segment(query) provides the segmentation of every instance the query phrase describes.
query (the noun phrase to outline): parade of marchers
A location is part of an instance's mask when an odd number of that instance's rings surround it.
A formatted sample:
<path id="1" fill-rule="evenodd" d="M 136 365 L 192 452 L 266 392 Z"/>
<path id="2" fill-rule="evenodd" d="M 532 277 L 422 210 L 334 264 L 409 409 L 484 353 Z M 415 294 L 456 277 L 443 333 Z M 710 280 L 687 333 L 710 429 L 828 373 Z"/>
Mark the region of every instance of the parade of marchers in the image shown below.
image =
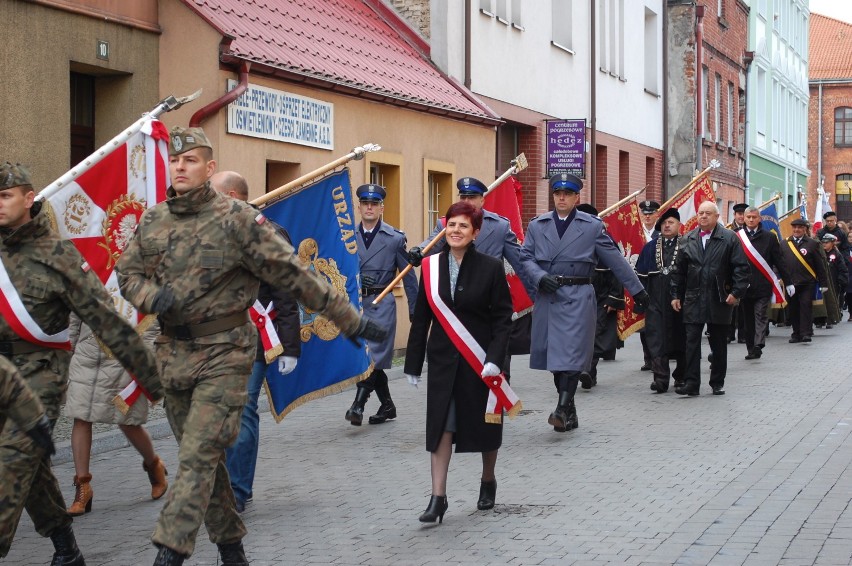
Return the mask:
<path id="1" fill-rule="evenodd" d="M 704 200 L 689 219 L 677 208 L 646 199 L 637 205 L 644 244 L 633 266 L 612 235 L 605 214 L 582 202 L 584 181 L 569 172 L 550 176 L 550 209 L 531 219 L 521 239 L 508 218 L 487 209 L 486 196 L 495 187 L 471 176 L 458 178 L 457 199 L 440 217 L 430 238 L 411 247 L 403 230 L 382 222 L 387 188 L 373 182 L 356 187 L 358 281 L 354 299 L 301 260 L 302 243 L 247 200 L 248 187 L 238 171 L 217 171 L 213 147 L 202 129 L 176 127 L 167 134 L 169 184 L 163 200 L 144 211 L 114 267 L 121 296 L 154 325 L 146 342 L 121 313 L 79 250 L 51 228 L 47 198 L 38 199 L 26 164 L 0 165 L 0 234 L 2 241 L 0 352 L 13 363 L 0 366 L 13 392 L 3 407 L 0 512 L 0 553 L 22 560 L 16 542 L 51 539 L 54 565 L 107 563 L 98 544 L 76 534 L 77 526 L 108 513 L 101 537 L 140 535 L 134 546 L 150 534 L 153 565 L 177 565 L 193 560 L 202 526 L 215 560 L 231 565 L 247 564 L 255 549 L 243 514 L 276 513 L 275 506 L 258 496 L 257 467 L 274 447 L 260 441 L 259 393 L 298 369 L 307 346 L 300 337 L 300 311 L 320 312 L 339 329 L 336 340 L 370 362 L 367 371 L 312 398 L 317 399 L 354 383 L 354 400 L 339 410 L 330 438 L 308 429 L 314 443 L 347 442 L 383 435 L 368 466 L 359 457 L 315 464 L 337 469 L 334 488 L 359 490 L 362 507 L 339 512 L 370 517 L 370 499 L 379 498 L 396 510 L 417 506 L 408 499 L 426 491 L 425 511 L 392 515 L 397 524 L 451 531 L 472 518 L 530 512 L 503 502 L 504 486 L 517 498 L 525 446 L 502 441 L 515 416 L 538 414 L 522 424 L 550 447 L 537 455 L 559 470 L 581 447 L 570 439 L 600 435 L 599 424 L 584 407 L 592 398 L 606 404 L 610 362 L 633 357 L 629 382 L 645 384 L 634 395 L 666 400 L 654 406 L 659 415 L 693 404 L 710 419 L 738 396 L 752 364 L 773 360 L 772 336 L 803 348 L 821 338 L 813 328 L 839 329 L 846 300 L 850 254 L 846 233 L 831 210 L 824 213 L 815 230 L 803 217 L 792 221 L 786 238 L 767 228 L 758 207 L 738 204 L 726 226 L 714 201 Z M 102 478 L 89 470 L 93 422 L 116 423 L 140 456 L 160 513 L 155 522 L 138 523 L 135 505 L 106 510 L 98 502 L 133 499 L 135 486 L 119 480 L 126 461 L 113 461 L 115 478 Z M 384 432 L 416 417 L 393 398 L 414 396 L 425 425 L 417 436 L 430 455 L 422 458 L 390 487 L 375 487 L 396 452 Z M 65 503 L 61 486 L 68 483 L 50 463 L 56 447 L 48 438 L 63 405 L 75 422 L 70 444 L 75 468 L 72 505 Z M 144 428 L 148 406 L 161 400 L 177 445 L 157 439 L 158 454 Z M 627 355 L 620 319 L 628 308 L 641 319 L 641 357 Z M 397 319 L 407 314 L 411 325 L 399 379 L 391 379 Z M 400 275 L 408 313 L 400 312 L 395 300 L 381 301 Z M 675 448 L 682 430 L 698 423 L 672 421 L 668 439 Z M 50 553 L 43 543 L 27 553 L 38 563 L 46 562 Z M 81 346 L 94 333 L 98 347 L 88 351 Z M 379 403 L 373 416 L 367 406 L 374 393 Z M 310 422 L 312 402 L 305 404 L 302 417 Z M 68 332 L 70 314 L 80 322 Z M 471 470 L 469 452 L 480 453 Z M 358 556 L 337 562 L 361 563 Z"/>

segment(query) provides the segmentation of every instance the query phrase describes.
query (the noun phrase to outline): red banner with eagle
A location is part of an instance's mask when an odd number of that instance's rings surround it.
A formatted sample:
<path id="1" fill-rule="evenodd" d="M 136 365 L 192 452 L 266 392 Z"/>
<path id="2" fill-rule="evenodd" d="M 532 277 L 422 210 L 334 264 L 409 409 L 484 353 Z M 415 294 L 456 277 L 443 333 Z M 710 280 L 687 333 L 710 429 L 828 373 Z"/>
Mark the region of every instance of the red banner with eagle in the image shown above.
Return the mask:
<path id="1" fill-rule="evenodd" d="M 633 268 L 645 243 L 644 233 L 639 215 L 638 203 L 635 196 L 622 205 L 601 217 L 606 227 L 607 231 Z M 624 340 L 633 333 L 644 328 L 644 316 L 633 312 L 634 301 L 630 293 L 625 293 L 625 309 L 617 311 L 617 332 L 619 339 Z"/>

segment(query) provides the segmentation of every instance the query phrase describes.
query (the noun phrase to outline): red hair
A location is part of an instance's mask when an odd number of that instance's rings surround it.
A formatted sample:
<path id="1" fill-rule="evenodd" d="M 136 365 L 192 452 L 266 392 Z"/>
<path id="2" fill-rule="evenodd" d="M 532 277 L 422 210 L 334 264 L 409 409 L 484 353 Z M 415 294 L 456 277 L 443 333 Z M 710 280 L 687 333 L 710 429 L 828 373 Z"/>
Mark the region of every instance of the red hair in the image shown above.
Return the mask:
<path id="1" fill-rule="evenodd" d="M 474 205 L 466 201 L 462 200 L 454 203 L 448 208 L 445 217 L 447 222 L 452 218 L 458 216 L 466 216 L 470 219 L 472 227 L 476 230 L 481 229 L 483 218 L 483 214 L 481 209 L 477 209 Z"/>

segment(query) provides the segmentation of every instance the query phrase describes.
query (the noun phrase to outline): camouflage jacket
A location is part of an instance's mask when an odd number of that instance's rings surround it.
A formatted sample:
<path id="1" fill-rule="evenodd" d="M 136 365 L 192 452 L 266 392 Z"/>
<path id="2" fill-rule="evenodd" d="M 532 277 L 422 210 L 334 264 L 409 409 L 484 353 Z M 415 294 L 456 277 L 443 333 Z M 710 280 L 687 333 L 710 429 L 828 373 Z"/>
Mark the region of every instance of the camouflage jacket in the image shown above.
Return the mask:
<path id="1" fill-rule="evenodd" d="M 35 208 L 35 216 L 31 221 L 13 231 L 0 230 L 0 257 L 27 311 L 45 333 L 54 334 L 68 328 L 70 311 L 75 312 L 98 336 L 122 364 L 156 400 L 162 397 L 162 389 L 153 354 L 130 325 L 114 308 L 114 301 L 95 274 L 82 269 L 84 260 L 72 243 L 62 239 L 51 230 L 48 215 Z M 0 319 L 0 342 L 20 339 L 6 320 Z M 35 353 L 17 355 L 15 361 L 26 379 L 27 373 L 18 361 L 19 356 L 24 364 L 39 358 L 44 354 Z M 70 356 L 60 356 L 58 373 L 66 379 Z"/>
<path id="2" fill-rule="evenodd" d="M 15 423 L 19 429 L 27 431 L 34 427 L 45 411 L 39 400 L 21 377 L 14 365 L 4 357 L 0 355 L 0 424 L 6 416 Z"/>
<path id="3" fill-rule="evenodd" d="M 333 287 L 300 262 L 291 246 L 280 237 L 272 223 L 246 203 L 221 195 L 206 184 L 178 196 L 171 187 L 167 192 L 168 199 L 143 212 L 135 234 L 116 265 L 121 291 L 124 297 L 144 313 L 151 313 L 153 300 L 161 287 L 169 284 L 176 298 L 176 306 L 159 317 L 167 325 L 191 325 L 219 319 L 248 309 L 258 297 L 259 281 L 287 291 L 309 309 L 320 312 L 337 324 L 345 335 L 356 333 L 360 318 L 347 297 L 336 292 Z M 217 339 L 210 336 L 211 344 Z"/>

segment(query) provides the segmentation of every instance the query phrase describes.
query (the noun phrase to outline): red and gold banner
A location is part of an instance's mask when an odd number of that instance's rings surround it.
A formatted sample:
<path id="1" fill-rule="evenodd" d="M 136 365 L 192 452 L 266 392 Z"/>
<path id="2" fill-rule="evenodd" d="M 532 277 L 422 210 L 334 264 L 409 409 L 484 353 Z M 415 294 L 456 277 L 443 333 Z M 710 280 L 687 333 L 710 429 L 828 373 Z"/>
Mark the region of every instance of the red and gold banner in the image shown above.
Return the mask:
<path id="1" fill-rule="evenodd" d="M 632 267 L 634 267 L 645 242 L 643 230 L 639 215 L 639 209 L 635 196 L 617 208 L 601 217 L 606 227 L 608 232 Z M 644 316 L 633 312 L 633 298 L 625 292 L 625 309 L 618 311 L 617 324 L 617 331 L 619 339 L 624 340 L 633 333 L 644 328 Z"/>
<path id="2" fill-rule="evenodd" d="M 687 187 L 687 190 L 673 198 L 661 211 L 662 213 L 669 208 L 676 208 L 680 214 L 681 224 L 681 233 L 684 234 L 693 229 L 697 226 L 697 212 L 699 207 L 702 202 L 709 201 L 715 202 L 715 194 L 709 178 L 705 172 L 693 183 Z"/>

